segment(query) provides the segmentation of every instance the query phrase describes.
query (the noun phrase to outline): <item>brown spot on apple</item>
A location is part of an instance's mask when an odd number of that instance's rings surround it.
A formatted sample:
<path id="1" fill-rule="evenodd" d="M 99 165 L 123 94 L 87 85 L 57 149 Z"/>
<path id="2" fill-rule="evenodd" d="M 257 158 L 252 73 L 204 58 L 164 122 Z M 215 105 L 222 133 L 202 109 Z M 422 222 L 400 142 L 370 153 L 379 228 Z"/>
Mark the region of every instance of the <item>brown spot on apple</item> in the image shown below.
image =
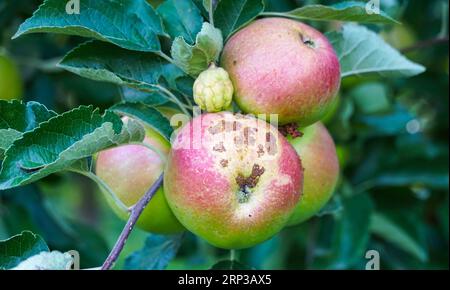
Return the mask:
<path id="1" fill-rule="evenodd" d="M 265 152 L 264 150 L 264 146 L 262 144 L 258 144 L 258 148 L 257 152 L 258 156 L 259 157 L 263 156 Z"/>
<path id="2" fill-rule="evenodd" d="M 240 174 L 236 177 L 236 181 L 238 185 L 239 185 L 241 189 L 245 187 L 252 188 L 254 188 L 257 184 L 261 175 L 265 172 L 265 168 L 258 165 L 259 164 L 254 164 L 252 168 L 252 171 L 250 175 L 251 176 L 245 177 L 241 174 Z"/>
<path id="3" fill-rule="evenodd" d="M 222 119 L 213 126 L 208 128 L 208 132 L 213 135 L 220 133 L 224 131 L 226 126 L 226 123 L 224 119 Z"/>
<path id="4" fill-rule="evenodd" d="M 219 143 L 215 145 L 214 144 L 213 151 L 220 152 L 225 152 L 226 150 L 224 146 L 223 142 L 221 142 Z"/>
<path id="5" fill-rule="evenodd" d="M 293 139 L 304 136 L 303 135 L 303 133 L 299 131 L 299 127 L 298 123 L 294 123 L 289 123 L 285 125 L 279 127 L 279 131 L 283 136 L 288 137 L 289 135 L 292 136 Z"/>
<path id="6" fill-rule="evenodd" d="M 221 166 L 225 168 L 226 167 L 228 166 L 229 161 L 225 159 L 222 159 L 220 162 Z"/>

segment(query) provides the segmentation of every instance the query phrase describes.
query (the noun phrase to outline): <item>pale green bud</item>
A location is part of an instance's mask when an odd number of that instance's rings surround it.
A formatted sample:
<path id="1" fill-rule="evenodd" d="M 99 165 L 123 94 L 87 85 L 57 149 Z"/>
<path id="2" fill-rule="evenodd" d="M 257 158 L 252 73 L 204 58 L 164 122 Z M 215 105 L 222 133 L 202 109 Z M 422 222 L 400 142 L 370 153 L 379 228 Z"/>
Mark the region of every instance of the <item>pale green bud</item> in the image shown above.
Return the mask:
<path id="1" fill-rule="evenodd" d="M 195 103 L 203 110 L 209 112 L 217 112 L 225 110 L 230 106 L 232 99 L 234 88 L 227 72 L 222 68 L 213 65 L 199 75 L 194 83 L 193 89 L 194 99 Z"/>

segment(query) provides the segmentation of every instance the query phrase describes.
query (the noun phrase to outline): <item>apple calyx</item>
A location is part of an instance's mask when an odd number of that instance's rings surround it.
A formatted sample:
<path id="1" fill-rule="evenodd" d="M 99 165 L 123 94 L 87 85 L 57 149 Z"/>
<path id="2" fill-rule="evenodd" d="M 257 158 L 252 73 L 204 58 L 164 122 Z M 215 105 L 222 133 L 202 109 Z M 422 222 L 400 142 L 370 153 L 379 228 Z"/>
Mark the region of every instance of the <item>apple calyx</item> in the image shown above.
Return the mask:
<path id="1" fill-rule="evenodd" d="M 316 49 L 316 44 L 313 40 L 312 38 L 306 36 L 301 33 L 299 33 L 300 38 L 303 44 L 304 44 L 309 47 L 314 49 L 315 47 Z"/>
<path id="2" fill-rule="evenodd" d="M 259 164 L 254 164 L 250 176 L 246 177 L 245 178 L 242 174 L 238 174 L 236 178 L 236 182 L 239 186 L 240 189 L 237 194 L 239 204 L 240 203 L 244 203 L 249 201 L 251 193 L 252 193 L 252 189 L 255 188 L 261 176 L 265 171 L 265 168 L 258 165 Z"/>

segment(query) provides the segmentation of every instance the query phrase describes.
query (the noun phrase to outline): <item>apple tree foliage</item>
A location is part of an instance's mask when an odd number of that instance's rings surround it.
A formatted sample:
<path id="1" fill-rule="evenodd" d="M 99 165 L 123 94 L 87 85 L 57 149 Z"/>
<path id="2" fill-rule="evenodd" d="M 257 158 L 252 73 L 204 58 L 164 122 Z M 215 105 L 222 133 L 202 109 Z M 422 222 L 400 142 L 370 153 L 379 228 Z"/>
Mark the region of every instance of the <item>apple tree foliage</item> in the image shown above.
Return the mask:
<path id="1" fill-rule="evenodd" d="M 74 249 L 80 251 L 84 268 L 100 266 L 115 238 L 97 231 L 71 216 L 59 219 L 64 213 L 54 207 L 67 205 L 54 195 L 69 195 L 75 203 L 85 203 L 78 194 L 86 190 L 86 181 L 71 173 L 92 174 L 92 157 L 101 150 L 143 140 L 145 129 L 137 122 L 122 123 L 119 115 L 129 115 L 149 125 L 169 140 L 174 128 L 163 114 L 165 107 L 192 114 L 192 85 L 195 78 L 213 62 L 218 62 L 224 43 L 237 31 L 258 17 L 285 17 L 309 23 L 324 31 L 338 54 L 342 70 L 343 85 L 339 104 L 328 122 L 337 144 L 343 174 L 334 198 L 313 220 L 298 227 L 288 229 L 263 244 L 240 253 L 240 261 L 223 259 L 224 253 L 207 245 L 190 234 L 171 236 L 148 235 L 141 250 L 137 242 L 130 241 L 130 250 L 125 249 L 118 266 L 127 269 L 163 269 L 167 267 L 197 267 L 185 261 L 198 259 L 198 264 L 216 269 L 281 268 L 300 267 L 323 268 L 364 268 L 364 256 L 368 248 L 391 254 L 382 264 L 388 268 L 419 268 L 429 264 L 431 268 L 441 265 L 424 236 L 429 235 L 439 242 L 448 243 L 448 206 L 439 206 L 443 198 L 448 200 L 448 164 L 433 162 L 449 155 L 443 142 L 432 137 L 432 130 L 443 130 L 433 123 L 443 112 L 429 112 L 431 105 L 421 107 L 412 101 L 417 91 L 431 94 L 433 74 L 412 78 L 425 72 L 425 67 L 407 58 L 401 51 L 385 41 L 381 33 L 401 24 L 409 11 L 395 1 L 377 13 L 368 13 L 366 2 L 315 3 L 299 5 L 298 1 L 228 0 L 215 1 L 189 0 L 166 0 L 156 7 L 143 0 L 80 0 L 79 15 L 66 12 L 67 1 L 56 0 L 34 1 L 7 1 L 0 9 L 0 27 L 8 27 L 1 33 L 8 37 L 4 44 L 7 49 L 17 54 L 28 70 L 26 101 L 0 101 L 0 239 L 15 231 L 13 237 L 0 241 L 0 268 L 13 268 L 34 255 L 53 249 L 63 251 Z M 287 259 L 295 246 L 285 247 L 286 243 L 299 245 L 305 252 L 297 254 L 301 263 Z M 424 132 L 409 134 L 420 120 L 431 128 L 428 138 Z M 426 212 L 432 205 L 434 226 L 428 226 Z M 40 236 L 27 231 L 17 234 L 17 230 L 35 230 Z M 414 82 L 417 78 L 423 85 L 419 90 Z M 8 205 L 6 214 L 1 204 Z M 49 208 L 47 197 L 53 206 Z"/>

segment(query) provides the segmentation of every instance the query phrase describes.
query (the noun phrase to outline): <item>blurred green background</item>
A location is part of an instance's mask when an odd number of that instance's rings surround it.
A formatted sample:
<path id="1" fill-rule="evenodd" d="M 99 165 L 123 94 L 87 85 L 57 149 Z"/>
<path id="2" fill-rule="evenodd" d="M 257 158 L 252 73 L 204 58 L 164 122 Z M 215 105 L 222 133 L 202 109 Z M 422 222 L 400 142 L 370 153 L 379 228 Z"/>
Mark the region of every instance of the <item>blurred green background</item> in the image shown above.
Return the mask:
<path id="1" fill-rule="evenodd" d="M 372 249 L 380 252 L 381 269 L 449 269 L 449 149 L 448 145 L 449 121 L 449 68 L 448 41 L 428 41 L 448 36 L 448 0 L 417 1 L 381 0 L 381 8 L 404 24 L 397 26 L 373 26 L 392 45 L 405 53 L 408 58 L 425 66 L 427 70 L 424 74 L 408 79 L 396 79 L 351 77 L 343 80 L 339 101 L 334 112 L 327 117 L 326 124 L 335 139 L 342 170 L 341 178 L 334 197 L 318 216 L 299 226 L 286 229 L 272 239 L 256 247 L 236 252 L 240 262 L 257 269 L 364 269 L 366 263 L 365 252 Z M 96 267 L 102 263 L 124 225 L 107 206 L 98 188 L 89 180 L 73 174 L 57 174 L 49 177 L 35 184 L 9 191 L 0 192 L 0 239 L 5 239 L 24 230 L 30 230 L 41 235 L 52 249 L 62 251 L 76 249 L 80 251 L 82 267 Z M 24 83 L 23 100 L 37 101 L 58 112 L 62 112 L 82 104 L 93 104 L 104 109 L 120 99 L 122 89 L 114 85 L 90 81 L 59 69 L 55 65 L 64 54 L 84 40 L 74 37 L 46 34 L 34 34 L 11 40 L 19 25 L 36 10 L 41 0 L 0 0 L 0 53 L 12 58 L 18 67 Z M 229 256 L 229 252 L 215 249 L 189 233 L 185 239 L 177 256 L 169 265 L 169 269 L 208 269 L 216 262 Z M 316 3 L 331 4 L 340 1 L 315 1 L 267 0 L 266 11 L 287 11 L 303 5 Z M 148 234 L 135 228 L 116 267 L 120 268 L 128 255 L 141 248 Z M 324 32 L 337 27 L 338 23 L 311 23 Z"/>

